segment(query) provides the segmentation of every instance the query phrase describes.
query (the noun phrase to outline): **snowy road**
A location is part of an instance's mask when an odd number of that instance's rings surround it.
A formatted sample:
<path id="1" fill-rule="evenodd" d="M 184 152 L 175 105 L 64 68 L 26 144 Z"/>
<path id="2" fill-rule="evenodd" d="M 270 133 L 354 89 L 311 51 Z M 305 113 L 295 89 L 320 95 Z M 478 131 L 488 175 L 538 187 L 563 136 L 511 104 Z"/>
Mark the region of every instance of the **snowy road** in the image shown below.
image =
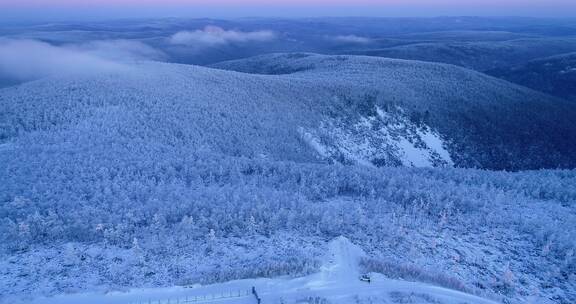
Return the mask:
<path id="1" fill-rule="evenodd" d="M 364 252 L 345 238 L 339 237 L 331 242 L 320 272 L 304 277 L 292 279 L 248 279 L 191 288 L 176 287 L 152 289 L 140 289 L 122 293 L 118 292 L 103 294 L 82 294 L 36 299 L 35 301 L 22 303 L 63 304 L 77 304 L 108 303 L 112 304 L 153 303 L 212 303 L 235 304 L 257 304 L 255 296 L 250 293 L 254 286 L 263 304 L 274 303 L 308 303 L 307 299 L 316 298 L 324 299 L 333 304 L 368 303 L 390 303 L 483 304 L 494 304 L 495 302 L 457 291 L 422 283 L 391 280 L 380 274 L 371 274 L 372 283 L 359 281 L 360 272 L 357 265 Z"/>

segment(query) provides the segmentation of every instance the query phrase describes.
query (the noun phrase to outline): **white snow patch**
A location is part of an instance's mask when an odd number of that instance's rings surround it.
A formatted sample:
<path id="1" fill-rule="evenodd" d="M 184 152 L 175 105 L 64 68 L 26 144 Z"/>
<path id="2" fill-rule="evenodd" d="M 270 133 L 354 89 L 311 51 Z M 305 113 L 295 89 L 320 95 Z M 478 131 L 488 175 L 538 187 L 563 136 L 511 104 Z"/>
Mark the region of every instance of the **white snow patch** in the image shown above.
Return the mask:
<path id="1" fill-rule="evenodd" d="M 329 155 L 328 151 L 327 150 L 320 142 L 315 136 L 310 133 L 305 131 L 301 126 L 298 130 L 303 140 L 311 147 L 322 157 L 328 157 Z"/>
<path id="2" fill-rule="evenodd" d="M 428 147 L 439 155 L 441 159 L 447 162 L 449 166 L 454 166 L 454 163 L 448 151 L 445 147 L 445 143 L 438 134 L 432 131 L 427 130 L 423 132 L 421 130 L 419 133 L 421 138 Z"/>
<path id="3" fill-rule="evenodd" d="M 406 166 L 417 167 L 434 167 L 430 159 L 429 151 L 417 147 L 411 142 L 405 138 L 401 137 L 397 143 L 400 150 L 402 163 Z"/>
<path id="4" fill-rule="evenodd" d="M 381 108 L 377 106 L 376 109 L 376 111 L 378 115 L 380 118 L 385 120 L 390 118 L 390 115 L 386 112 L 381 109 Z"/>
<path id="5" fill-rule="evenodd" d="M 365 255 L 364 251 L 359 247 L 350 242 L 347 238 L 340 236 L 329 243 L 328 248 L 328 253 L 326 254 L 324 263 L 321 269 L 322 276 L 325 282 L 338 282 L 358 279 L 360 275 L 358 266 L 361 258 L 366 256 Z"/>
<path id="6" fill-rule="evenodd" d="M 305 130 L 300 127 L 299 132 L 304 140 L 323 158 L 342 159 L 364 166 L 387 165 L 402 164 L 403 166 L 420 167 L 454 166 L 454 164 L 444 142 L 439 134 L 426 125 L 417 125 L 408 119 L 401 108 L 397 108 L 394 112 L 388 112 L 376 106 L 376 115 L 360 117 L 354 124 L 344 119 L 340 120 L 330 120 L 322 121 L 318 130 Z M 319 138 L 325 139 L 321 142 Z"/>

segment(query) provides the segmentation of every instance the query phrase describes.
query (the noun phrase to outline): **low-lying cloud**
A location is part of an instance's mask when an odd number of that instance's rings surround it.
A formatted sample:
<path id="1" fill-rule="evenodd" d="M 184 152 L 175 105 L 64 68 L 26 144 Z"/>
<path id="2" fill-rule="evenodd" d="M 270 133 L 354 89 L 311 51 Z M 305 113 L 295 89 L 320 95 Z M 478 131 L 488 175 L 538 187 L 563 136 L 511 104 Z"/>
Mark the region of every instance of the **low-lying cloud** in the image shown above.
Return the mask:
<path id="1" fill-rule="evenodd" d="M 187 31 L 182 31 L 177 33 L 170 37 L 170 43 L 177 45 L 198 46 L 211 46 L 224 45 L 230 43 L 261 42 L 272 40 L 276 38 L 275 33 L 271 31 L 257 31 L 247 32 L 232 30 L 225 30 L 219 27 L 213 26 L 206 26 L 203 30 Z"/>
<path id="2" fill-rule="evenodd" d="M 0 39 L 0 78 L 21 82 L 58 74 L 80 74 L 113 71 L 119 71 L 129 69 L 129 63 L 141 60 L 157 60 L 162 59 L 162 53 L 142 43 L 130 41 L 96 41 L 83 44 L 57 46 L 35 40 L 24 40 Z"/>
<path id="3" fill-rule="evenodd" d="M 358 36 L 354 35 L 341 35 L 339 36 L 330 37 L 332 38 L 330 39 L 338 42 L 348 43 L 361 44 L 367 44 L 372 42 L 372 39 L 365 37 Z"/>
<path id="4" fill-rule="evenodd" d="M 77 45 L 73 45 L 68 48 L 98 57 L 119 62 L 129 62 L 147 60 L 161 61 L 166 59 L 166 55 L 162 52 L 151 47 L 141 42 L 128 40 L 105 40 L 101 41 L 93 41 L 86 43 Z"/>

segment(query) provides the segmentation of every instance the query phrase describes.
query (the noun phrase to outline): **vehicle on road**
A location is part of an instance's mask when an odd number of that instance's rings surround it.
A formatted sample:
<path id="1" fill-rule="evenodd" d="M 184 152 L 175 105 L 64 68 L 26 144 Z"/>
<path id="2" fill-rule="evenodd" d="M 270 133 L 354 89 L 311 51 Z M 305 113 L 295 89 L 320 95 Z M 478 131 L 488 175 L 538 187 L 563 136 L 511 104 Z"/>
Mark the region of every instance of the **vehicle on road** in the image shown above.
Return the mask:
<path id="1" fill-rule="evenodd" d="M 360 281 L 366 282 L 370 283 L 371 282 L 371 278 L 368 274 L 365 274 L 361 275 L 359 279 L 360 279 Z"/>

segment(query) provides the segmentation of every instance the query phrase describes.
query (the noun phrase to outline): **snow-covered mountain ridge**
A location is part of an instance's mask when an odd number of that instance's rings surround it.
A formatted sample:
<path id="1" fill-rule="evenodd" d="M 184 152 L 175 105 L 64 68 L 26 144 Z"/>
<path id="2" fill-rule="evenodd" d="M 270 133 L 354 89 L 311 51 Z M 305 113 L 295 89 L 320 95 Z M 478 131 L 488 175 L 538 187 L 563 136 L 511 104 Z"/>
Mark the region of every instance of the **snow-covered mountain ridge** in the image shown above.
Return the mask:
<path id="1" fill-rule="evenodd" d="M 198 149 L 231 155 L 306 162 L 325 160 L 343 162 L 369 162 L 374 165 L 442 166 L 450 164 L 460 167 L 476 167 L 492 169 L 522 169 L 575 167 L 576 126 L 571 121 L 576 115 L 576 105 L 471 71 L 447 65 L 388 59 L 348 56 L 324 56 L 308 54 L 279 54 L 220 64 L 231 69 L 244 70 L 256 67 L 284 75 L 253 75 L 200 67 L 157 63 L 143 63 L 129 71 L 86 76 L 57 77 L 33 82 L 0 91 L 0 104 L 5 110 L 1 115 L 0 139 L 5 142 L 31 141 L 36 144 L 48 141 L 62 146 L 68 142 L 74 146 L 140 141 L 148 146 L 158 144 L 187 149 Z M 321 143 L 327 154 L 323 156 L 310 143 L 310 139 Z M 378 110 L 391 117 L 386 119 L 378 115 Z"/>

